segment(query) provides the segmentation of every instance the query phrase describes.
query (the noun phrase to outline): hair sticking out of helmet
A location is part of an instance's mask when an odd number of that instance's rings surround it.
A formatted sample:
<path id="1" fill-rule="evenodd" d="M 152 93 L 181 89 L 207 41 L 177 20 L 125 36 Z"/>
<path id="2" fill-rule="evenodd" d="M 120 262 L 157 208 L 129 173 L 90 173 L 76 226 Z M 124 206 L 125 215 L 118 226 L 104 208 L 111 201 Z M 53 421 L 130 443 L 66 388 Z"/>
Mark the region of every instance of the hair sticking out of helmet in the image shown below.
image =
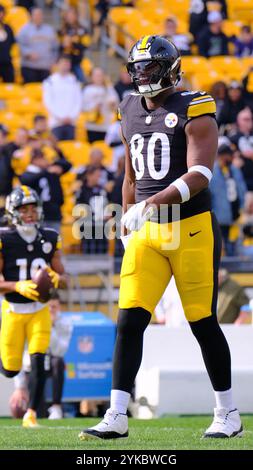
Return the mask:
<path id="1" fill-rule="evenodd" d="M 42 204 L 37 192 L 33 189 L 27 186 L 21 186 L 15 188 L 6 199 L 6 203 L 5 207 L 8 219 L 10 224 L 16 226 L 30 227 L 33 226 L 38 227 L 40 224 L 43 218 Z M 24 207 L 29 205 L 33 205 L 36 206 L 36 220 L 29 222 L 25 221 L 20 208 Z"/>
<path id="2" fill-rule="evenodd" d="M 179 51 L 173 43 L 162 36 L 154 35 L 152 36 L 145 36 L 135 43 L 129 54 L 127 68 L 137 93 L 149 97 L 153 97 L 165 90 L 176 86 L 181 77 L 181 59 Z"/>

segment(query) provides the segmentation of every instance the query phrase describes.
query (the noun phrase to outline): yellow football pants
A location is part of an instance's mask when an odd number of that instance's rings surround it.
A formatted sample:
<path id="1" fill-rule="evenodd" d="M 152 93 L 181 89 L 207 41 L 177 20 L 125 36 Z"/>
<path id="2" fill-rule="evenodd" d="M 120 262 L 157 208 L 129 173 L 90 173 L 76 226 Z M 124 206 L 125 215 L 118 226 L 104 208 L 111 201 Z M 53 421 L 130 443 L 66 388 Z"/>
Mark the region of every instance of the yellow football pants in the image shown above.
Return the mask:
<path id="1" fill-rule="evenodd" d="M 29 354 L 40 353 L 46 353 L 49 346 L 51 330 L 51 320 L 48 306 L 45 307 L 33 314 L 18 314 L 10 311 L 10 304 L 5 300 L 3 300 L 2 305 L 1 341 L 1 358 L 3 366 L 6 370 L 15 371 L 22 369 L 22 361 L 25 342 L 27 339 Z"/>
<path id="2" fill-rule="evenodd" d="M 173 274 L 175 279 L 187 320 L 193 322 L 209 316 L 216 312 L 217 288 L 217 274 L 220 255 L 220 235 L 218 225 L 214 215 L 209 212 L 205 212 L 170 224 L 159 224 L 152 222 L 146 222 L 139 232 L 133 232 L 125 252 L 122 263 L 119 302 L 119 308 L 124 309 L 129 308 L 142 307 L 152 314 Z"/>

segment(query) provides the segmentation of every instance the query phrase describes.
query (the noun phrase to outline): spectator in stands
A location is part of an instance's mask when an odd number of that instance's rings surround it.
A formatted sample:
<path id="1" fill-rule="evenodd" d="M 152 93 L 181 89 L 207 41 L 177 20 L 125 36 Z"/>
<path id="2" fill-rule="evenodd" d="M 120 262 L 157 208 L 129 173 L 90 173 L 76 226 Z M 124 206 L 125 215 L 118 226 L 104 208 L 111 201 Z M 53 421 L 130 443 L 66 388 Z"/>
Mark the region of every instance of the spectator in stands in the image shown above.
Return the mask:
<path id="1" fill-rule="evenodd" d="M 11 55 L 11 48 L 15 42 L 15 38 L 12 30 L 10 26 L 4 23 L 5 12 L 5 8 L 0 3 L 0 76 L 4 82 L 10 83 L 14 82 L 14 72 Z"/>
<path id="2" fill-rule="evenodd" d="M 67 319 L 62 317 L 59 297 L 57 293 L 54 293 L 49 302 L 49 308 L 51 316 L 52 324 L 51 336 L 49 352 L 48 356 L 49 360 L 49 370 L 47 370 L 47 377 L 52 377 L 52 406 L 48 409 L 49 415 L 48 419 L 59 419 L 63 418 L 62 403 L 62 397 L 64 381 L 64 374 L 65 366 L 64 357 L 70 342 L 72 331 L 72 326 Z M 10 398 L 10 407 L 13 415 L 16 417 L 16 411 L 21 410 L 26 411 L 29 399 L 29 385 L 30 359 L 25 356 L 23 363 L 23 367 L 20 373 L 15 377 L 14 382 L 15 390 Z M 40 404 L 40 408 L 44 409 L 44 404 Z"/>
<path id="3" fill-rule="evenodd" d="M 105 23 L 109 11 L 110 5 L 110 0 L 99 0 L 96 2 L 95 9 L 95 18 L 93 23 L 94 31 L 94 37 L 93 39 L 94 43 L 98 43 L 97 42 L 100 38 L 101 32 L 101 28 Z"/>
<path id="4" fill-rule="evenodd" d="M 13 157 L 14 152 L 17 150 L 24 148 L 28 143 L 28 139 L 29 135 L 28 131 L 25 127 L 21 127 L 16 130 L 16 131 L 14 135 L 14 140 L 7 143 L 6 148 L 6 150 L 11 157 Z"/>
<path id="5" fill-rule="evenodd" d="M 63 192 L 60 180 L 60 176 L 68 171 L 71 167 L 70 163 L 62 157 L 51 164 L 50 164 L 41 150 L 35 148 L 32 153 L 31 162 L 24 173 L 19 177 L 21 184 L 26 185 L 36 190 L 42 201 L 45 220 L 44 221 L 44 226 L 53 228 L 59 232 L 62 217 L 61 208 L 64 202 Z"/>
<path id="6" fill-rule="evenodd" d="M 57 55 L 58 44 L 55 32 L 51 25 L 44 23 L 43 11 L 38 8 L 33 8 L 31 15 L 31 21 L 22 28 L 17 37 L 20 46 L 21 56 L 22 75 L 25 83 L 36 82 L 41 82 L 49 76 L 50 70 L 56 59 Z"/>
<path id="7" fill-rule="evenodd" d="M 29 11 L 31 11 L 33 7 L 34 9 L 35 4 L 34 0 L 17 0 L 16 3 L 17 6 L 20 6 L 25 8 Z"/>
<path id="8" fill-rule="evenodd" d="M 8 131 L 6 127 L 0 124 L 0 224 L 4 223 L 2 218 L 5 212 L 5 200 L 7 195 L 11 192 L 12 188 L 12 182 L 14 174 L 11 164 L 11 157 L 7 150 L 8 143 L 7 142 L 8 135 Z"/>
<path id="9" fill-rule="evenodd" d="M 2 124 L 0 124 L 0 150 L 4 150 L 2 149 L 7 145 L 8 141 L 8 131 L 7 127 Z"/>
<path id="10" fill-rule="evenodd" d="M 242 26 L 239 38 L 235 38 L 234 42 L 235 46 L 235 55 L 238 57 L 252 56 L 253 54 L 253 36 L 251 31 L 251 27 L 247 25 L 243 25 L 245 26 Z"/>
<path id="11" fill-rule="evenodd" d="M 247 75 L 244 78 L 242 82 L 243 86 L 243 95 L 247 106 L 249 106 L 253 112 L 253 65 L 248 71 Z"/>
<path id="12" fill-rule="evenodd" d="M 33 123 L 34 125 L 29 134 L 31 138 L 33 138 L 38 139 L 42 141 L 44 145 L 51 145 L 52 143 L 56 143 L 56 139 L 49 129 L 47 119 L 45 115 L 39 114 L 34 116 Z"/>
<path id="13" fill-rule="evenodd" d="M 227 87 L 224 81 L 219 81 L 214 83 L 211 89 L 211 95 L 214 99 L 216 103 L 216 118 L 218 121 L 220 114 L 221 110 L 224 104 L 227 97 Z"/>
<path id="14" fill-rule="evenodd" d="M 239 230 L 237 222 L 240 215 L 240 211 L 244 205 L 244 200 L 247 189 L 243 176 L 239 168 L 236 168 L 233 164 L 233 152 L 230 147 L 226 145 L 222 145 L 218 150 L 217 160 L 214 165 L 213 173 L 213 177 L 210 183 L 210 187 L 212 203 L 212 208 L 216 216 L 221 229 L 225 252 L 226 256 L 232 256 L 236 254 L 236 247 L 239 235 Z"/>
<path id="15" fill-rule="evenodd" d="M 219 323 L 223 324 L 230 323 L 234 323 L 240 315 L 241 309 L 242 306 L 249 303 L 249 299 L 245 292 L 243 287 L 235 281 L 231 279 L 226 269 L 219 269 L 218 282 L 218 293 L 217 314 Z"/>
<path id="16" fill-rule="evenodd" d="M 37 148 L 43 150 L 46 156 L 50 163 L 56 159 L 65 159 L 64 155 L 62 151 L 58 145 L 58 142 L 56 138 L 50 130 L 48 124 L 47 118 L 43 115 L 34 115 L 34 128 L 30 131 L 29 136 L 30 139 L 29 142 L 31 148 Z"/>
<path id="17" fill-rule="evenodd" d="M 67 56 L 61 56 L 58 61 L 57 66 L 57 71 L 47 78 L 43 83 L 43 97 L 44 103 L 49 113 L 49 125 L 57 140 L 73 140 L 75 135 L 75 125 L 81 111 L 82 101 L 82 97 L 80 84 L 71 72 L 71 59 Z"/>
<path id="18" fill-rule="evenodd" d="M 77 204 L 86 204 L 90 205 L 94 219 L 101 219 L 101 214 L 95 213 L 95 206 L 96 204 L 94 198 L 98 201 L 97 198 L 102 196 L 103 200 L 103 204 L 97 204 L 98 206 L 103 208 L 107 201 L 106 196 L 106 192 L 100 183 L 101 175 L 101 170 L 97 167 L 92 165 L 88 165 L 85 170 L 81 177 L 82 186 L 77 194 L 76 199 Z"/>
<path id="19" fill-rule="evenodd" d="M 112 188 L 108 195 L 110 202 L 121 205 L 122 207 L 122 188 L 125 171 L 125 160 L 124 156 L 118 159 L 118 163 L 116 171 L 114 174 L 114 179 Z"/>
<path id="20" fill-rule="evenodd" d="M 79 81 L 83 83 L 87 81 L 83 71 L 81 67 L 81 62 L 83 58 L 84 52 L 88 44 L 89 39 L 88 34 L 86 30 L 83 26 L 79 24 L 77 11 L 74 7 L 67 9 L 67 11 L 63 13 L 63 22 L 61 28 L 59 32 L 60 44 L 60 50 L 61 54 L 69 55 L 71 59 L 71 70 Z"/>
<path id="21" fill-rule="evenodd" d="M 76 196 L 76 203 L 89 205 L 90 209 L 90 214 L 87 213 L 83 221 L 84 234 L 84 238 L 82 242 L 82 248 L 85 253 L 90 253 L 107 252 L 107 240 L 104 235 L 104 221 L 106 220 L 105 213 L 105 208 L 108 202 L 106 190 L 100 185 L 101 173 L 101 169 L 95 166 L 88 165 L 81 178 L 82 185 Z"/>
<path id="22" fill-rule="evenodd" d="M 84 88 L 83 93 L 83 111 L 87 113 L 87 118 L 86 127 L 88 135 L 88 139 L 90 143 L 99 140 L 103 140 L 110 124 L 114 119 L 118 103 L 119 103 L 118 96 L 113 86 L 107 83 L 107 79 L 104 72 L 101 68 L 94 68 L 91 75 L 91 83 Z"/>
<path id="23" fill-rule="evenodd" d="M 121 158 L 125 156 L 125 148 L 122 142 L 121 135 L 121 125 L 119 121 L 118 120 L 116 121 L 110 125 L 105 136 L 105 141 L 113 150 L 113 159 L 112 164 L 110 167 L 110 171 L 114 172 L 115 171 L 116 171 L 118 166 L 118 162 Z"/>
<path id="24" fill-rule="evenodd" d="M 99 183 L 102 188 L 104 188 L 107 186 L 108 182 L 115 180 L 114 179 L 113 173 L 108 170 L 103 164 L 104 155 L 103 151 L 99 148 L 97 147 L 93 147 L 90 152 L 90 159 L 89 164 L 93 167 L 98 168 L 100 171 L 100 176 Z"/>
<path id="25" fill-rule="evenodd" d="M 237 132 L 229 138 L 236 147 L 239 153 L 239 159 L 238 166 L 240 166 L 242 172 L 247 186 L 248 191 L 253 191 L 253 118 L 251 110 L 247 107 L 238 113 L 237 120 Z"/>
<path id="26" fill-rule="evenodd" d="M 191 0 L 190 5 L 190 26 L 189 30 L 196 40 L 198 36 L 202 31 L 207 26 L 208 22 L 207 18 L 210 7 L 213 4 L 221 14 L 223 19 L 227 18 L 227 9 L 226 0 Z"/>
<path id="27" fill-rule="evenodd" d="M 217 121 L 219 126 L 223 125 L 226 126 L 227 133 L 232 130 L 235 129 L 235 125 L 237 118 L 238 113 L 244 108 L 246 104 L 242 92 L 242 84 L 234 80 L 230 82 L 228 88 L 228 92 L 224 104 L 221 109 Z"/>
<path id="28" fill-rule="evenodd" d="M 246 192 L 244 210 L 240 221 L 242 225 L 243 239 L 241 248 L 240 253 L 244 256 L 249 256 L 253 259 L 253 191 Z"/>
<path id="29" fill-rule="evenodd" d="M 190 33 L 178 33 L 177 30 L 177 21 L 175 17 L 170 17 L 165 20 L 164 25 L 164 29 L 163 36 L 172 41 L 176 46 L 179 50 L 181 55 L 191 55 L 191 45 L 193 41 L 193 39 Z"/>
<path id="30" fill-rule="evenodd" d="M 119 101 L 122 101 L 124 97 L 134 91 L 134 90 L 130 75 L 128 73 L 125 65 L 121 65 L 119 79 L 114 86 L 115 91 L 118 95 Z"/>
<path id="31" fill-rule="evenodd" d="M 239 152 L 239 166 L 243 174 L 247 187 L 248 191 L 253 191 L 253 118 L 251 110 L 247 107 L 238 113 L 237 120 L 237 132 L 229 138 L 236 147 Z"/>
<path id="32" fill-rule="evenodd" d="M 5 151 L 8 156 L 9 161 L 12 169 L 13 176 L 20 174 L 19 170 L 23 168 L 24 162 L 23 158 L 24 156 L 23 151 L 28 144 L 28 130 L 25 128 L 18 128 L 15 133 L 13 141 L 8 142 L 6 146 Z M 12 179 L 9 183 L 12 184 Z"/>
<path id="33" fill-rule="evenodd" d="M 222 21 L 223 19 L 221 13 L 217 11 L 212 11 L 208 13 L 208 28 L 206 29 L 198 36 L 197 43 L 199 50 L 199 54 L 204 56 L 208 58 L 209 57 L 224 55 L 228 55 L 228 46 L 229 40 L 227 36 L 222 32 Z"/>

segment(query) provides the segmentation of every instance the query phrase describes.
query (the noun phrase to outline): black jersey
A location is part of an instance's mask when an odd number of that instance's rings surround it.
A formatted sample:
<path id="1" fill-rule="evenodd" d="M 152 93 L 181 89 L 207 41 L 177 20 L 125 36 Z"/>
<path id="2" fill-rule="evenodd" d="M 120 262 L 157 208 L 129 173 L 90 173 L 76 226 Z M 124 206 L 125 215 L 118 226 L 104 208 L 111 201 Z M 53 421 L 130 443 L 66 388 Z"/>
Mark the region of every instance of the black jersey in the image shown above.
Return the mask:
<path id="1" fill-rule="evenodd" d="M 138 95 L 128 95 L 121 103 L 119 109 L 119 115 L 122 122 L 122 131 L 130 150 L 132 165 L 134 169 L 136 178 L 136 202 L 142 201 L 166 188 L 174 181 L 188 171 L 187 164 L 187 148 L 185 126 L 190 120 L 203 115 L 210 115 L 215 117 L 216 106 L 212 97 L 204 92 L 177 92 L 168 96 L 164 104 L 156 110 L 149 111 L 145 106 L 145 99 Z M 208 189 L 202 191 L 188 201 L 181 204 L 180 217 L 185 218 L 210 210 L 210 197 Z M 171 216 L 169 212 L 169 221 Z"/>
<path id="2" fill-rule="evenodd" d="M 5 230 L 0 232 L 0 249 L 3 260 L 3 271 L 2 273 L 6 281 L 15 281 L 31 279 L 37 270 L 42 267 L 49 264 L 56 250 L 60 248 L 60 242 L 59 237 L 56 231 L 52 229 L 44 228 L 46 229 L 39 229 L 35 240 L 31 243 L 26 242 L 19 234 L 16 229 Z M 5 298 L 9 301 L 15 303 L 29 303 L 31 300 L 15 292 L 5 294 Z"/>

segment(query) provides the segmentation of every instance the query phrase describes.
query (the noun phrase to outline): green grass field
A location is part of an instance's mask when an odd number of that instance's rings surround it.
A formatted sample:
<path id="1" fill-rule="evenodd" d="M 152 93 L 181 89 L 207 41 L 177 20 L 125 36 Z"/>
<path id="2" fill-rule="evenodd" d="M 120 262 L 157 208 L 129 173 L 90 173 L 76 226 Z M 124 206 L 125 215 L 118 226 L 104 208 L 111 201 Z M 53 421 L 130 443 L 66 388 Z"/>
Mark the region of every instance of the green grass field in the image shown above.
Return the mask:
<path id="1" fill-rule="evenodd" d="M 130 434 L 128 438 L 124 439 L 103 441 L 98 439 L 93 439 L 80 442 L 77 435 L 83 428 L 97 423 L 98 419 L 67 419 L 56 421 L 40 420 L 41 429 L 22 429 L 20 420 L 15 420 L 4 418 L 0 419 L 0 450 L 6 449 L 21 450 L 55 449 L 98 450 L 112 449 L 119 450 L 202 450 L 240 450 L 253 449 L 253 416 L 242 416 L 245 432 L 243 438 L 209 440 L 200 438 L 210 423 L 212 418 L 207 416 L 173 417 L 150 420 L 140 420 L 130 419 Z"/>

